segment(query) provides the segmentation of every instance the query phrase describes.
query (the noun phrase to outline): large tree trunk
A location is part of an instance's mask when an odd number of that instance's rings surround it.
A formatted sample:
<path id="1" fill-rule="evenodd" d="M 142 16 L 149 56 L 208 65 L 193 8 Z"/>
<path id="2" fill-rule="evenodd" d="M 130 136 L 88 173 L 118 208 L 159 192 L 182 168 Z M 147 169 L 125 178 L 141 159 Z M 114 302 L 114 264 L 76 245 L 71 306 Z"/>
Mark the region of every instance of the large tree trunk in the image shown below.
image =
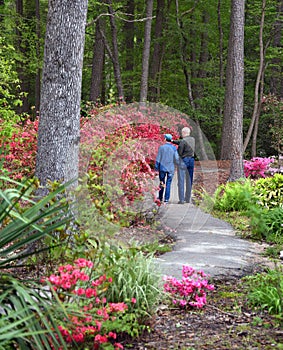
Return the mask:
<path id="1" fill-rule="evenodd" d="M 140 97 L 140 102 L 142 103 L 146 102 L 147 98 L 148 86 L 148 82 L 149 62 L 150 54 L 151 32 L 152 19 L 153 7 L 153 0 L 147 0 L 146 11 L 145 31 L 144 34 L 144 43 L 142 61 L 142 74 L 141 78 Z"/>
<path id="2" fill-rule="evenodd" d="M 95 37 L 93 49 L 92 70 L 91 78 L 90 95 L 90 100 L 96 102 L 99 98 L 102 88 L 102 84 L 103 72 L 105 48 L 103 37 L 101 34 L 101 28 L 105 21 L 101 18 L 99 18 L 96 23 L 95 33 Z"/>
<path id="3" fill-rule="evenodd" d="M 47 21 L 45 43 L 43 75 L 42 79 L 41 102 L 38 135 L 38 146 L 36 162 L 36 175 L 39 179 L 41 184 L 46 187 L 47 180 L 65 182 L 78 178 L 78 152 L 79 146 L 80 112 L 81 87 L 86 18 L 88 0 L 50 0 Z"/>
<path id="4" fill-rule="evenodd" d="M 226 159 L 231 159 L 231 167 L 229 181 L 234 181 L 244 177 L 243 164 L 243 111 L 244 89 L 244 10 L 245 4 L 244 0 L 232 0 L 231 9 L 230 29 L 228 51 L 228 55 L 226 75 L 226 88 L 225 99 L 224 120 L 230 121 L 228 124 L 229 130 L 224 129 L 224 134 L 228 132 L 230 137 L 229 142 L 231 146 L 225 145 L 230 148 Z"/>

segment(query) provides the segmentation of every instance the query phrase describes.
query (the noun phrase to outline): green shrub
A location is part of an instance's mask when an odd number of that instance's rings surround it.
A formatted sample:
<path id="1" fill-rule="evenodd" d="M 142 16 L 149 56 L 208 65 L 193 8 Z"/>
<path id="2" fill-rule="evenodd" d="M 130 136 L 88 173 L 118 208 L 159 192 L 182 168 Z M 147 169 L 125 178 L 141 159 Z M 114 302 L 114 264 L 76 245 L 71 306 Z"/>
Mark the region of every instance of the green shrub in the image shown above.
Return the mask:
<path id="1" fill-rule="evenodd" d="M 214 204 L 213 209 L 226 212 L 233 211 L 244 211 L 250 208 L 250 206 L 254 204 L 255 200 L 253 195 L 253 191 L 251 183 L 249 180 L 238 180 L 240 181 L 230 182 L 224 185 L 219 186 L 216 191 L 214 197 Z"/>
<path id="2" fill-rule="evenodd" d="M 282 269 L 277 269 L 273 270 L 270 270 L 266 273 L 257 274 L 253 276 L 246 277 L 245 280 L 247 284 L 249 289 L 248 296 L 248 300 L 251 305 L 255 307 L 259 307 L 261 309 L 266 309 L 270 314 L 277 315 L 281 318 L 283 315 L 283 276 Z"/>
<path id="3" fill-rule="evenodd" d="M 254 182 L 254 194 L 257 199 L 257 203 L 261 206 L 268 208 L 268 209 L 276 207 L 280 207 L 283 208 L 283 174 L 276 173 L 273 177 L 262 178 Z"/>
<path id="4" fill-rule="evenodd" d="M 53 192 L 37 201 L 34 201 L 34 183 L 30 181 L 20 183 L 0 176 L 0 261 L 0 327 L 1 331 L 0 340 L 0 349 L 38 349 L 53 349 L 49 344 L 51 340 L 57 349 L 62 343 L 62 348 L 66 349 L 60 333 L 55 321 L 55 315 L 60 313 L 61 317 L 65 317 L 65 312 L 58 300 L 51 303 L 49 292 L 40 288 L 40 284 L 29 280 L 20 280 L 19 268 L 27 267 L 27 258 L 36 256 L 41 251 L 35 249 L 34 244 L 47 236 L 51 235 L 62 227 L 67 227 L 71 219 L 69 206 L 66 200 L 59 200 L 57 196 L 63 196 L 66 186 L 60 186 Z"/>
<path id="5" fill-rule="evenodd" d="M 157 268 L 152 255 L 145 255 L 140 251 L 135 248 L 122 248 L 114 245 L 104 244 L 103 248 L 101 251 L 101 258 L 98 263 L 98 271 L 101 271 L 107 275 L 107 277 L 112 277 L 113 281 L 106 293 L 105 297 L 113 302 L 122 302 L 122 301 L 131 303 L 132 300 L 134 300 L 133 310 L 139 310 L 139 316 L 142 318 L 152 313 L 155 309 L 163 295 L 162 290 L 162 276 L 156 272 Z"/>

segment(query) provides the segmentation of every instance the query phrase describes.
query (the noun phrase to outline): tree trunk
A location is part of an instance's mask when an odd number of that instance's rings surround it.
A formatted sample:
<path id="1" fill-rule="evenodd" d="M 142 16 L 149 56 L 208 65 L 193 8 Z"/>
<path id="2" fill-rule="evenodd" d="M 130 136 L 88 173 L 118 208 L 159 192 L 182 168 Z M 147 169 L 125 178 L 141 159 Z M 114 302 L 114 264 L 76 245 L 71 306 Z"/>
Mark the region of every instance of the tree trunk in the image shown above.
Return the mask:
<path id="1" fill-rule="evenodd" d="M 283 80 L 282 78 L 283 72 L 282 55 L 280 56 L 272 59 L 272 69 L 273 73 L 271 77 L 270 86 L 270 92 L 275 95 L 280 97 L 283 98 Z M 283 8 L 283 2 L 282 0 L 278 0 L 278 19 L 276 22 L 275 27 L 276 29 L 273 38 L 273 46 L 278 48 L 282 48 L 282 28 L 283 20 L 282 22 Z"/>
<path id="2" fill-rule="evenodd" d="M 228 56 L 226 76 L 226 88 L 224 117 L 228 120 L 231 127 L 231 132 L 229 130 L 231 147 L 228 148 L 230 152 L 227 159 L 231 159 L 231 165 L 229 181 L 234 181 L 244 177 L 243 164 L 243 113 L 244 91 L 244 14 L 245 16 L 244 10 L 245 4 L 244 0 L 232 0 L 231 9 L 230 29 L 228 51 Z"/>
<path id="3" fill-rule="evenodd" d="M 118 93 L 118 97 L 120 102 L 124 102 L 124 93 L 121 74 L 119 60 L 118 39 L 117 34 L 117 30 L 115 20 L 115 14 L 111 5 L 113 1 L 109 0 L 106 0 L 105 3 L 108 4 L 108 10 L 110 15 L 109 17 L 111 29 L 112 37 L 112 46 L 113 52 L 111 57 L 112 57 L 113 66 L 114 70 L 114 74 L 116 82 Z"/>
<path id="4" fill-rule="evenodd" d="M 103 37 L 100 29 L 104 25 L 104 20 L 101 18 L 99 18 L 96 23 L 95 33 L 95 37 L 93 49 L 92 70 L 91 78 L 90 95 L 90 100 L 96 102 L 97 102 L 101 93 L 102 86 L 103 72 L 105 48 Z"/>
<path id="5" fill-rule="evenodd" d="M 41 35 L 41 26 L 40 9 L 40 5 L 39 0 L 35 0 L 36 12 L 36 32 L 37 40 L 36 47 L 36 51 L 38 59 L 38 62 L 41 56 L 41 47 L 40 43 Z M 36 114 L 40 113 L 39 112 L 40 106 L 40 93 L 41 73 L 41 66 L 39 62 L 36 74 L 35 89 L 35 106 Z"/>
<path id="6" fill-rule="evenodd" d="M 16 10 L 18 18 L 16 21 L 16 25 L 17 49 L 21 56 L 22 54 L 22 58 L 25 57 L 25 46 L 23 43 L 22 22 L 24 19 L 24 17 L 23 0 L 16 0 Z M 17 69 L 18 73 L 19 81 L 20 79 L 21 92 L 28 92 L 29 88 L 27 78 L 25 72 L 24 66 L 22 65 L 18 65 Z M 20 106 L 18 106 L 17 110 L 17 114 L 21 115 L 23 113 L 29 113 L 28 99 L 26 94 L 24 94 L 21 99 L 22 102 Z"/>
<path id="7" fill-rule="evenodd" d="M 36 162 L 36 175 L 39 179 L 42 186 L 46 186 L 48 180 L 53 181 L 67 182 L 78 177 L 78 157 L 79 143 L 81 87 L 86 18 L 88 0 L 51 0 L 49 5 L 46 29 L 44 60 L 41 95 L 41 102 L 38 135 L 38 146 Z M 47 193 L 46 189 L 42 194 Z"/>
<path id="8" fill-rule="evenodd" d="M 224 74 L 223 54 L 223 30 L 221 16 L 221 0 L 218 0 L 218 6 L 217 10 L 218 18 L 218 22 L 219 40 L 219 84 L 220 88 L 223 87 L 224 76 L 225 72 Z"/>
<path id="9" fill-rule="evenodd" d="M 263 73 L 260 86 L 260 92 L 258 108 L 257 112 L 257 116 L 256 118 L 254 127 L 252 140 L 251 157 L 256 157 L 257 151 L 257 139 L 259 123 L 260 113 L 261 115 L 262 104 L 264 92 L 264 71 L 263 69 Z"/>
<path id="10" fill-rule="evenodd" d="M 146 7 L 146 19 L 145 23 L 144 42 L 142 60 L 142 72 L 140 90 L 140 101 L 141 103 L 145 103 L 147 101 L 148 83 L 149 61 L 150 55 L 151 31 L 152 20 L 153 6 L 153 0 L 147 0 Z"/>
<path id="11" fill-rule="evenodd" d="M 149 76 L 149 100 L 153 102 L 157 102 L 159 98 L 159 77 L 161 73 L 161 69 L 163 54 L 164 54 L 165 44 L 163 37 L 163 31 L 165 26 L 167 22 L 166 17 L 166 12 L 168 15 L 171 1 L 168 1 L 168 4 L 165 9 L 165 0 L 157 0 L 156 17 L 154 35 L 154 42 L 153 51 L 151 59 L 150 69 Z"/>
<path id="12" fill-rule="evenodd" d="M 264 53 L 263 36 L 264 22 L 265 14 L 266 0 L 262 0 L 262 9 L 260 26 L 259 37 L 259 42 L 260 56 L 259 67 L 255 86 L 254 97 L 254 105 L 253 112 L 250 124 L 244 143 L 243 147 L 243 151 L 244 153 L 246 149 L 253 131 L 254 125 L 256 121 L 259 117 L 260 103 L 261 103 L 259 99 L 259 91 L 260 85 L 264 84 L 263 83 L 262 76 L 263 78 L 264 64 Z"/>
<path id="13" fill-rule="evenodd" d="M 135 29 L 135 25 L 134 20 L 130 20 L 125 22 L 124 28 L 125 38 L 125 67 L 126 77 L 124 81 L 125 91 L 125 98 L 126 102 L 133 102 L 134 98 L 133 87 L 134 60 L 134 49 Z M 135 3 L 133 0 L 127 0 L 126 7 L 126 12 L 129 16 L 130 19 L 134 19 Z"/>
<path id="14" fill-rule="evenodd" d="M 181 33 L 180 44 L 180 46 L 183 70 L 186 82 L 187 91 L 188 95 L 188 99 L 193 110 L 197 109 L 196 108 L 194 100 L 192 93 L 191 81 L 190 80 L 190 75 L 187 68 L 187 39 L 184 33 L 183 24 L 180 17 L 179 16 L 179 4 L 178 0 L 176 0 L 176 18 L 178 27 Z M 197 127 L 197 136 L 199 143 L 200 150 L 199 151 L 200 156 L 201 160 L 208 160 L 208 157 L 206 152 L 200 125 L 198 118 L 196 116 L 195 120 Z"/>

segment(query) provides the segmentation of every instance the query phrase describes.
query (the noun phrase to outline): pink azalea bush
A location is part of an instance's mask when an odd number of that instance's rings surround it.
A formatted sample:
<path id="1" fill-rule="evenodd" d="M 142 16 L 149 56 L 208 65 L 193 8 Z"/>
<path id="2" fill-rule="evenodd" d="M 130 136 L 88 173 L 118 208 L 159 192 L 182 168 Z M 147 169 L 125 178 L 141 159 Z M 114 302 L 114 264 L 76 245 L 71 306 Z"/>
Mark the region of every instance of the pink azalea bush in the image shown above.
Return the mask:
<path id="1" fill-rule="evenodd" d="M 267 172 L 270 166 L 270 164 L 274 162 L 274 158 L 255 157 L 250 160 L 244 160 L 244 170 L 245 176 L 253 179 L 264 178 L 267 176 Z"/>
<path id="2" fill-rule="evenodd" d="M 93 276 L 93 262 L 80 258 L 75 261 L 73 265 L 70 264 L 59 267 L 57 273 L 53 274 L 46 278 L 42 279 L 42 283 L 48 284 L 52 290 L 52 295 L 56 295 L 66 307 L 66 310 L 69 310 L 68 321 L 65 319 L 58 320 L 58 327 L 66 343 L 70 345 L 72 349 L 80 344 L 91 344 L 92 349 L 101 349 L 105 346 L 109 349 L 123 349 L 123 345 L 116 341 L 117 333 L 112 329 L 118 319 L 119 314 L 123 314 L 127 311 L 128 307 L 124 302 L 114 303 L 109 302 L 103 297 L 103 293 L 108 287 L 112 280 L 104 275 L 96 279 Z M 136 303 L 133 297 L 132 303 Z"/>
<path id="3" fill-rule="evenodd" d="M 34 173 L 35 169 L 35 161 L 37 146 L 37 140 L 38 120 L 32 121 L 28 119 L 24 125 L 14 125 L 14 133 L 10 139 L 0 139 L 2 146 L 3 144 L 2 154 L 0 154 L 0 163 L 3 163 L 3 168 L 8 172 L 10 177 L 16 180 L 20 180 L 24 177 L 27 177 Z"/>
<path id="4" fill-rule="evenodd" d="M 190 126 L 182 114 L 167 107 L 154 104 L 142 107 L 138 104 L 118 105 L 111 109 L 112 106 L 97 106 L 88 112 L 88 116 L 81 118 L 81 134 L 79 162 L 79 175 L 82 182 L 86 181 L 86 188 L 99 214 L 116 223 L 125 221 L 125 225 L 138 222 L 143 217 L 139 212 L 142 200 L 150 194 L 153 202 L 160 205 L 156 198 L 158 190 L 155 180 L 156 172 L 152 170 L 159 145 L 163 143 L 165 133 L 171 133 L 174 139 L 179 138 L 178 131 L 182 126 Z M 38 120 L 32 121 L 28 119 L 22 124 L 16 125 L 14 130 L 16 130 L 11 139 L 7 140 L 0 140 L 4 147 L 4 151 L 0 160 L 4 170 L 13 178 L 18 180 L 23 178 L 32 176 L 35 172 L 35 167 L 37 140 Z"/>
<path id="5" fill-rule="evenodd" d="M 165 276 L 164 291 L 168 293 L 171 297 L 173 304 L 178 306 L 182 308 L 194 307 L 195 308 L 201 308 L 207 303 L 206 296 L 207 295 L 206 291 L 210 291 L 214 290 L 214 285 L 208 283 L 207 276 L 203 271 L 197 271 L 191 267 L 187 266 L 183 266 L 182 273 L 182 279 L 180 280 L 174 277 L 170 276 Z"/>

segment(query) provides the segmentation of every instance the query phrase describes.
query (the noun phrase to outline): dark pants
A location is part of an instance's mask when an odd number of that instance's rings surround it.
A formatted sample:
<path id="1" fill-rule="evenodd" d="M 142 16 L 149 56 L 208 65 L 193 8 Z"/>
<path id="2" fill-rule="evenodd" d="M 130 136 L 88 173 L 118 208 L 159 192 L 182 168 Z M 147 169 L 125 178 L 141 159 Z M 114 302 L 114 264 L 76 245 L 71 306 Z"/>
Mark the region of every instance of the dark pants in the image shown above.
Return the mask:
<path id="1" fill-rule="evenodd" d="M 159 200 L 162 201 L 163 201 L 164 190 L 165 188 L 165 194 L 164 198 L 165 202 L 169 201 L 171 189 L 171 185 L 174 174 L 167 172 L 163 171 L 159 171 L 160 188 L 159 193 Z"/>
<path id="2" fill-rule="evenodd" d="M 194 158 L 190 158 L 186 157 L 187 158 L 183 158 L 178 167 L 178 190 L 179 200 L 183 202 L 183 201 L 190 202 L 191 198 L 191 194 L 193 181 L 194 165 Z M 186 187 L 186 192 L 185 189 L 185 185 Z"/>

